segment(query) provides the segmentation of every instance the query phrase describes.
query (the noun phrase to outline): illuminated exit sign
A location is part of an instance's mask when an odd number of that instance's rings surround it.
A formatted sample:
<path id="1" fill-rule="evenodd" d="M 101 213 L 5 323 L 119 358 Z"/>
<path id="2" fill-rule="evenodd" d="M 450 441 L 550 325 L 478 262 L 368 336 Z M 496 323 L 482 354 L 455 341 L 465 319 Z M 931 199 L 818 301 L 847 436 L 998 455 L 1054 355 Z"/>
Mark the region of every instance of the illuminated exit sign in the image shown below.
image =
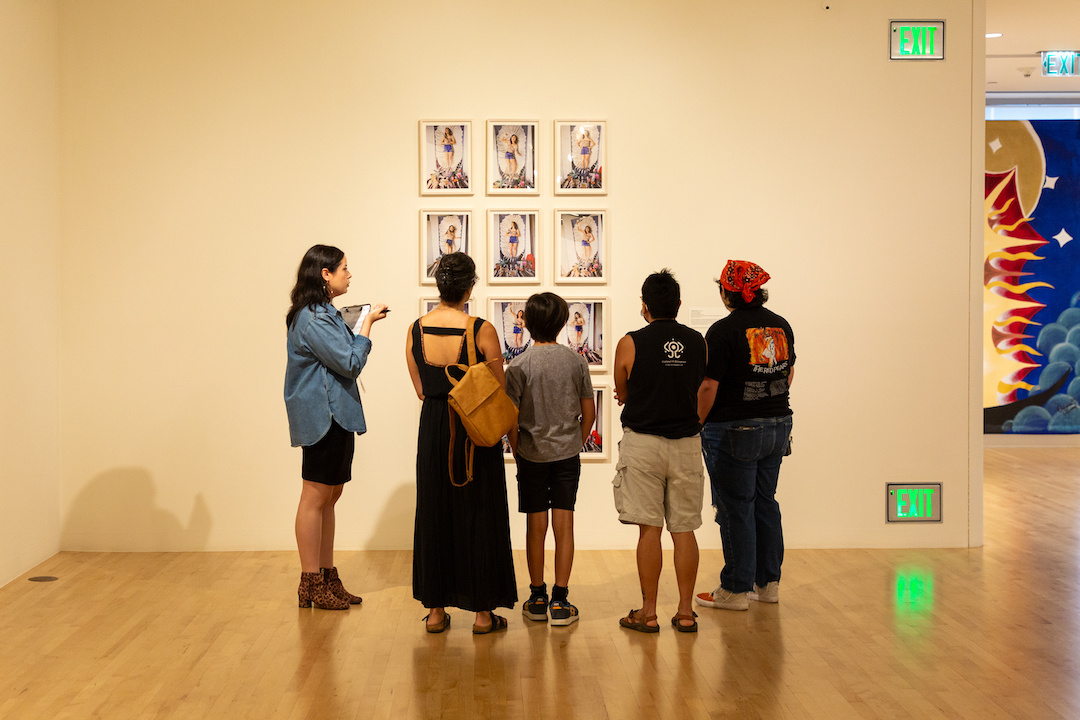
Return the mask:
<path id="1" fill-rule="evenodd" d="M 941 522 L 942 505 L 941 500 L 941 483 L 934 484 L 887 484 L 887 522 Z"/>
<path id="2" fill-rule="evenodd" d="M 923 60 L 944 59 L 945 31 L 945 21 L 890 21 L 890 60 Z"/>
<path id="3" fill-rule="evenodd" d="M 1042 51 L 1042 76 L 1047 77 L 1075 77 L 1080 76 L 1080 60 L 1076 51 Z"/>

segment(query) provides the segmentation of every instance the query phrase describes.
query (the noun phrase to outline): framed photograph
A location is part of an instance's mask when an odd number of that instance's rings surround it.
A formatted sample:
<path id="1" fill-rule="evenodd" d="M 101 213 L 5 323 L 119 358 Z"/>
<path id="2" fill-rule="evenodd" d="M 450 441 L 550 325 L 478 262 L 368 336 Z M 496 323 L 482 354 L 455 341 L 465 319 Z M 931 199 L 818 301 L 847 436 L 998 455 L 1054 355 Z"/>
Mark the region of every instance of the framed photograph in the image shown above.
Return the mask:
<path id="1" fill-rule="evenodd" d="M 582 462 L 603 462 L 608 460 L 610 456 L 607 441 L 610 422 L 608 418 L 610 414 L 609 401 L 611 397 L 611 391 L 607 386 L 594 386 L 594 398 L 596 410 L 596 414 L 593 426 L 586 441 L 583 446 L 579 455 Z M 504 436 L 502 440 L 503 455 L 504 461 L 514 461 L 514 456 L 511 450 L 508 437 Z"/>
<path id="2" fill-rule="evenodd" d="M 606 143 L 607 127 L 605 121 L 555 121 L 555 194 L 607 194 L 607 172 Z"/>
<path id="3" fill-rule="evenodd" d="M 471 121 L 425 121 L 419 122 L 420 158 L 420 195 L 473 195 L 471 157 Z"/>
<path id="4" fill-rule="evenodd" d="M 516 121 L 490 120 L 487 124 L 487 192 L 493 194 L 539 195 L 537 167 L 538 149 L 537 145 L 538 123 L 534 121 Z"/>
<path id="5" fill-rule="evenodd" d="M 554 223 L 555 267 L 555 284 L 606 284 L 609 280 L 608 255 L 607 249 L 610 239 L 604 210 L 556 210 Z"/>
<path id="6" fill-rule="evenodd" d="M 419 309 L 419 316 L 421 317 L 432 311 L 438 306 L 440 301 L 438 297 L 429 297 L 420 298 Z M 476 301 L 472 299 L 466 301 L 465 308 L 467 314 L 475 316 L 477 305 Z"/>
<path id="7" fill-rule="evenodd" d="M 605 339 L 608 335 L 608 300 L 604 298 L 566 298 L 569 308 L 569 320 L 556 339 L 559 343 L 567 346 L 579 353 L 585 358 L 592 372 L 606 372 L 608 367 Z"/>
<path id="8" fill-rule="evenodd" d="M 611 412 L 611 390 L 607 386 L 594 386 L 594 395 L 596 410 L 596 415 L 593 427 L 579 455 L 582 461 L 605 461 L 609 460 L 608 431 L 610 424 L 609 416 Z"/>
<path id="9" fill-rule="evenodd" d="M 488 227 L 487 234 L 488 260 L 487 279 L 490 284 L 536 284 L 540 282 L 539 254 L 538 211 L 493 210 L 488 212 Z"/>
<path id="10" fill-rule="evenodd" d="M 502 349 L 504 364 L 508 364 L 513 358 L 523 353 L 531 344 L 531 336 L 524 324 L 524 311 L 526 303 L 526 298 L 491 298 L 489 301 L 490 313 L 487 319 L 491 322 L 495 329 Z"/>
<path id="11" fill-rule="evenodd" d="M 466 210 L 420 210 L 420 245 L 420 283 L 426 285 L 435 285 L 435 274 L 442 256 L 454 252 L 463 252 L 475 258 L 473 253 L 471 233 L 471 212 Z"/>

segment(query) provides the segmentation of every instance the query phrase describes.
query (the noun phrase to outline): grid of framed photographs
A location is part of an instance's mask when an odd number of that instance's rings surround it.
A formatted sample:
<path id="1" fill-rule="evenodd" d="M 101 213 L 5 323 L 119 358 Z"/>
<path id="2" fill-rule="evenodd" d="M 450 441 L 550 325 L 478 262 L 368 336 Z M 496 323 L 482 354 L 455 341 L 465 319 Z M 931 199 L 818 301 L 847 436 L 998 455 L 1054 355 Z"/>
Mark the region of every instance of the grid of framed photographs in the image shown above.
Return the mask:
<path id="1" fill-rule="evenodd" d="M 440 259 L 449 252 L 466 252 L 476 261 L 478 281 L 467 312 L 485 317 L 495 327 L 506 363 L 527 350 L 532 341 L 524 322 L 524 308 L 528 295 L 551 288 L 568 302 L 570 316 L 557 341 L 583 355 L 593 376 L 598 418 L 581 453 L 582 460 L 608 460 L 606 439 L 610 426 L 611 387 L 595 383 L 609 372 L 610 302 L 600 290 L 611 281 L 612 237 L 609 211 L 597 205 L 595 197 L 608 195 L 608 123 L 602 120 L 557 120 L 546 126 L 537 120 L 505 118 L 482 121 L 443 119 L 419 121 L 419 196 L 460 196 L 450 205 L 419 210 L 418 267 L 422 316 L 439 304 L 432 292 Z M 577 194 L 590 196 L 589 204 L 572 205 Z M 461 196 L 485 197 L 487 201 L 461 203 Z M 552 196 L 541 208 L 542 196 Z M 550 152 L 547 169 L 542 159 Z M 547 210 L 557 201 L 563 206 Z"/>

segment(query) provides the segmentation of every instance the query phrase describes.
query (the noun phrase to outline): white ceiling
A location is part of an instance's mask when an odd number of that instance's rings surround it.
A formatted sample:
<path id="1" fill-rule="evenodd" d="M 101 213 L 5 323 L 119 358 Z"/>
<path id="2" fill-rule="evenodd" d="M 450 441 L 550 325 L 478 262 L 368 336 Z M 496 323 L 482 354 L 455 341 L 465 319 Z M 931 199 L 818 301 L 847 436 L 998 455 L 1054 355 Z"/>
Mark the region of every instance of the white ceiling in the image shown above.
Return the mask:
<path id="1" fill-rule="evenodd" d="M 986 92 L 991 93 L 1080 93 L 1080 78 L 1042 77 L 1040 52 L 1044 50 L 1080 50 L 1080 0 L 1040 0 L 1030 3 L 1023 0 L 986 0 L 986 32 L 1002 32 L 1002 38 L 986 38 Z"/>

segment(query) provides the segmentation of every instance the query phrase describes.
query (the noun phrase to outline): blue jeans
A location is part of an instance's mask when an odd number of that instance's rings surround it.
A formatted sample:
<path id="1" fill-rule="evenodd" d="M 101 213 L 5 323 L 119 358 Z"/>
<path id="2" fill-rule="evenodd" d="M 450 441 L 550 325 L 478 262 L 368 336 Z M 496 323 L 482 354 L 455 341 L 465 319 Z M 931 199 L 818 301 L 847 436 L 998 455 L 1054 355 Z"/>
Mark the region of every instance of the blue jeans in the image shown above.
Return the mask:
<path id="1" fill-rule="evenodd" d="M 792 425 L 792 416 L 705 423 L 702 432 L 702 444 L 706 467 L 710 477 L 713 502 L 717 510 L 716 521 L 720 527 L 725 565 L 721 573 L 720 586 L 730 592 L 741 593 L 780 579 L 784 548 L 779 505 L 775 498 L 781 461 L 787 449 Z"/>

